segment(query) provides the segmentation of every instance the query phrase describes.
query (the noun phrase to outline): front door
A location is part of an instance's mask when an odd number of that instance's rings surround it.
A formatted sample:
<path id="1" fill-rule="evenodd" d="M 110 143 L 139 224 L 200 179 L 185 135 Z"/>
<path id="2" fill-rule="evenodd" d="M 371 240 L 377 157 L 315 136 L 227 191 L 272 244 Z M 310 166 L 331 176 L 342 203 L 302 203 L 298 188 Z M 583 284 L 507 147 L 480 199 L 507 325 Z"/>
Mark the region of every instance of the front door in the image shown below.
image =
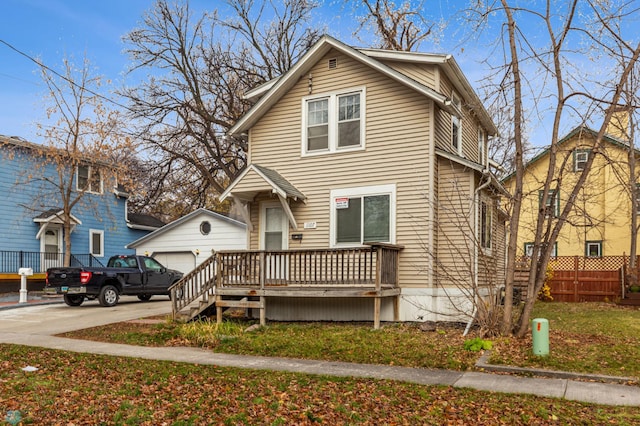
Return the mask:
<path id="1" fill-rule="evenodd" d="M 263 250 L 271 251 L 278 250 L 286 250 L 288 247 L 288 225 L 286 216 L 282 207 L 278 204 L 268 204 L 263 206 L 263 220 L 261 244 Z"/>
<path id="2" fill-rule="evenodd" d="M 286 250 L 288 247 L 288 221 L 283 209 L 278 203 L 270 203 L 262 205 L 261 249 L 272 253 L 268 253 L 265 260 L 266 278 L 268 284 L 277 284 L 286 279 L 287 261 L 286 254 L 280 253 L 273 253 L 275 251 Z"/>
<path id="3" fill-rule="evenodd" d="M 48 228 L 44 234 L 44 238 L 41 244 L 42 257 L 41 268 L 44 272 L 47 268 L 63 266 L 62 241 L 61 235 L 62 233 L 60 228 Z"/>

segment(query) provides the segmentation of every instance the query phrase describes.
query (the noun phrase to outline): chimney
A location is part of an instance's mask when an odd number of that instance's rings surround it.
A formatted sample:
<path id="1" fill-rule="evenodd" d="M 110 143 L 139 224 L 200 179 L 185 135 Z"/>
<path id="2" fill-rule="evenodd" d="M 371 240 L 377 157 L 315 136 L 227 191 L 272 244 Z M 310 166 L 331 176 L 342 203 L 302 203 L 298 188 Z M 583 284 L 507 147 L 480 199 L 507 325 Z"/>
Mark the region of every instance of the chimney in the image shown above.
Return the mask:
<path id="1" fill-rule="evenodd" d="M 619 107 L 614 107 L 614 111 L 606 130 L 606 133 L 618 139 L 625 141 L 630 141 L 630 128 L 629 111 L 627 107 L 617 106 Z"/>

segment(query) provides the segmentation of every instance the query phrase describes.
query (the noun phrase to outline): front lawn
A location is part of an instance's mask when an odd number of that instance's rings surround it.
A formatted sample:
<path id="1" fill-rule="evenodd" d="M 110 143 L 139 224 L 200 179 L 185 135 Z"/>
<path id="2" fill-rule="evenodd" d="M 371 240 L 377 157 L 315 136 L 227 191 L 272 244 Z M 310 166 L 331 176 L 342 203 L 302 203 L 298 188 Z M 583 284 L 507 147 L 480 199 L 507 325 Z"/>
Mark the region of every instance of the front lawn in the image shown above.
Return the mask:
<path id="1" fill-rule="evenodd" d="M 250 332 L 242 331 L 250 324 L 246 322 L 227 322 L 222 329 L 212 322 L 177 324 L 165 320 L 159 323 L 129 322 L 69 333 L 67 337 L 146 345 L 190 345 L 207 347 L 217 352 L 316 359 L 417 367 L 465 370 L 473 367 L 480 353 L 464 350 L 464 341 L 477 336 L 473 332 L 463 338 L 461 328 L 442 324 L 433 331 L 421 331 L 417 324 L 386 324 L 381 330 L 373 330 L 371 323 L 282 323 L 270 322 L 267 327 Z M 640 370 L 640 310 L 601 303 L 586 303 L 580 304 L 539 302 L 535 307 L 534 316 L 549 319 L 550 353 L 547 357 L 532 356 L 531 334 L 522 339 L 508 338 L 494 339 L 490 363 L 639 378 Z"/>

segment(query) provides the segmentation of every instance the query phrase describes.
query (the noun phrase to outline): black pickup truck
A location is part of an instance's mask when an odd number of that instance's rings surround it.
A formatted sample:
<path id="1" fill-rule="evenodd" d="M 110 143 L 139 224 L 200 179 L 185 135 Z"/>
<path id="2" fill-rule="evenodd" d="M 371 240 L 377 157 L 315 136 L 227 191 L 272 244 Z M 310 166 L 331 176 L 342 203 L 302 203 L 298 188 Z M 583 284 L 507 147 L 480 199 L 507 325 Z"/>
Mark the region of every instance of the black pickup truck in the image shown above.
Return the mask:
<path id="1" fill-rule="evenodd" d="M 51 294 L 63 294 L 65 303 L 70 306 L 80 306 L 87 299 L 97 299 L 102 306 L 115 306 L 118 302 L 120 295 L 136 295 L 142 302 L 150 299 L 152 295 L 170 295 L 169 288 L 182 278 L 183 274 L 178 271 L 167 269 L 152 257 L 135 255 L 119 255 L 110 258 L 106 267 L 59 267 L 47 269 L 45 292 Z"/>

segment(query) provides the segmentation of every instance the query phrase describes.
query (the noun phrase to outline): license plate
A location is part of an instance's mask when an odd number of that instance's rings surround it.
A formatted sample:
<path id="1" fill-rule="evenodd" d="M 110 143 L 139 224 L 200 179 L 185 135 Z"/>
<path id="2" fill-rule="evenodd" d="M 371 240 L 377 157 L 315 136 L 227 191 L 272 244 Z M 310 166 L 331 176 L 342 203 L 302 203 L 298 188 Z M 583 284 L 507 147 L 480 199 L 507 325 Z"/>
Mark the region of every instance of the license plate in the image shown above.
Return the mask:
<path id="1" fill-rule="evenodd" d="M 61 287 L 61 292 L 68 292 L 69 288 L 68 286 L 65 286 Z"/>

